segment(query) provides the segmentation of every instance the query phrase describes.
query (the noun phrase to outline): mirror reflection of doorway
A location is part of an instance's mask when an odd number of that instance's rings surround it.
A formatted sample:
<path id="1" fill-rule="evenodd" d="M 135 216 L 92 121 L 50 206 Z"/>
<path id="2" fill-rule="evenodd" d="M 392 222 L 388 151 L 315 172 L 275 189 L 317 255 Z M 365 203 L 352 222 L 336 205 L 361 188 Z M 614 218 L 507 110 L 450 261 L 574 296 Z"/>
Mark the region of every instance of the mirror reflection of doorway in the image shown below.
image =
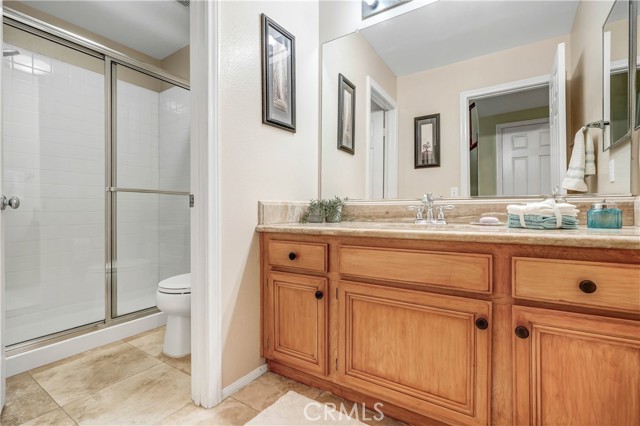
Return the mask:
<path id="1" fill-rule="evenodd" d="M 550 165 L 549 88 L 547 84 L 538 87 L 513 93 L 500 94 L 473 100 L 477 118 L 474 122 L 476 129 L 470 129 L 478 134 L 477 144 L 470 146 L 470 195 L 488 196 L 495 195 L 536 195 L 549 192 L 550 184 Z"/>
<path id="2" fill-rule="evenodd" d="M 397 104 L 371 77 L 367 77 L 367 99 L 369 106 L 367 113 L 368 121 L 368 175 L 369 179 L 368 186 L 368 199 L 374 199 L 397 198 L 398 178 L 398 152 L 397 129 Z"/>

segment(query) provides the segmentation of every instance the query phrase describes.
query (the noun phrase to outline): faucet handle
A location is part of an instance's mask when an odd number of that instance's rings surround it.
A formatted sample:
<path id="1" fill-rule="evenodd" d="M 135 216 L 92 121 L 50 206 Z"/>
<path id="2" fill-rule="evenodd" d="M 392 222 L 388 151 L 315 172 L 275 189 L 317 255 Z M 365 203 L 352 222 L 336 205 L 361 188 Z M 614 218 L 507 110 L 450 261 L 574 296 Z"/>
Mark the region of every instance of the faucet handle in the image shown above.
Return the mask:
<path id="1" fill-rule="evenodd" d="M 437 207 L 438 211 L 437 218 L 438 221 L 444 221 L 446 220 L 445 215 L 445 210 L 451 210 L 455 208 L 455 206 L 453 205 L 441 205 Z"/>

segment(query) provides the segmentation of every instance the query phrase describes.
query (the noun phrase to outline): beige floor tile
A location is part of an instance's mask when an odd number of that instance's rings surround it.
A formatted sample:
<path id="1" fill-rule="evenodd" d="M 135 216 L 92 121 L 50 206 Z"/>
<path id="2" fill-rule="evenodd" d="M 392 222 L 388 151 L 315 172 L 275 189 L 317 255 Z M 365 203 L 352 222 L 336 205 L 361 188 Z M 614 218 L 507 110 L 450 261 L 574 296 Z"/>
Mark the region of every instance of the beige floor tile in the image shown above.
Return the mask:
<path id="1" fill-rule="evenodd" d="M 330 404 L 333 409 L 344 412 L 354 418 L 356 418 L 362 422 L 372 426 L 405 426 L 406 424 L 387 416 L 380 419 L 380 415 L 378 412 L 363 408 L 362 404 L 354 403 L 338 397 L 332 394 L 323 391 L 316 399 L 317 401 L 326 404 Z M 384 406 L 382 406 L 380 410 L 384 410 Z M 357 407 L 354 409 L 354 404 Z"/>
<path id="2" fill-rule="evenodd" d="M 150 355 L 155 357 L 159 357 L 163 355 L 163 348 L 165 331 L 165 327 L 160 327 L 135 336 L 124 339 L 124 341 L 136 347 Z"/>
<path id="3" fill-rule="evenodd" d="M 165 418 L 190 403 L 190 377 L 183 373 L 161 362 L 160 364 L 93 394 L 64 406 L 65 411 L 80 425 L 90 424 L 117 425 L 152 424 Z"/>
<path id="4" fill-rule="evenodd" d="M 61 407 L 55 410 L 40 416 L 20 426 L 75 426 L 76 424 L 67 414 Z"/>
<path id="5" fill-rule="evenodd" d="M 232 398 L 228 398 L 219 405 L 211 409 L 206 409 L 190 404 L 177 411 L 177 412 L 162 420 L 159 424 L 164 425 L 183 425 L 196 426 L 205 425 L 228 426 L 242 426 L 258 414 L 257 411 L 238 401 Z"/>
<path id="6" fill-rule="evenodd" d="M 162 354 L 159 359 L 169 365 L 187 374 L 191 375 L 191 354 L 180 358 L 173 358 L 166 355 Z"/>
<path id="7" fill-rule="evenodd" d="M 37 383 L 28 373 L 24 373 L 10 377 L 6 381 L 6 397 L 5 406 L 0 419 L 1 426 L 13 426 L 22 424 L 50 411 L 54 410 L 59 407 L 55 402 Z"/>
<path id="8" fill-rule="evenodd" d="M 51 365 L 39 368 L 30 372 L 33 377 L 51 396 L 61 406 L 91 394 L 152 367 L 161 362 L 130 345 L 122 342 L 116 343 L 95 349 Z"/>
<path id="9" fill-rule="evenodd" d="M 243 403 L 256 410 L 261 411 L 272 404 L 283 395 L 292 390 L 309 398 L 314 399 L 320 395 L 321 390 L 299 383 L 273 373 L 268 372 L 263 375 L 239 391 L 232 395 L 233 398 Z"/>

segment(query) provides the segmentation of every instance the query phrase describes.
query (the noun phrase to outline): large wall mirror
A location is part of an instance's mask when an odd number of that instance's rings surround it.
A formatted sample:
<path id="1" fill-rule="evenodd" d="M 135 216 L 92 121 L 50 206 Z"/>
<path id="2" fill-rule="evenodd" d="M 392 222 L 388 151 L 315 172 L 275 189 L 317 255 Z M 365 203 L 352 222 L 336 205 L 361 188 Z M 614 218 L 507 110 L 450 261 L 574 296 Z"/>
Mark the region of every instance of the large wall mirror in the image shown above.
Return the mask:
<path id="1" fill-rule="evenodd" d="M 606 1 L 426 1 L 414 0 L 393 10 L 393 16 L 383 20 L 384 11 L 373 22 L 352 18 L 359 15 L 348 9 L 361 5 L 357 2 L 325 2 L 321 7 L 322 69 L 321 197 L 337 195 L 357 199 L 416 198 L 427 192 L 446 197 L 534 196 L 551 194 L 555 186 L 560 188 L 574 150 L 574 140 L 581 138 L 594 146 L 596 174 L 584 177 L 588 194 L 631 194 L 632 159 L 630 137 L 605 144 L 604 131 L 596 125 L 605 118 L 603 95 L 603 39 L 612 16 L 617 16 L 617 8 L 626 8 L 627 24 L 615 22 L 627 35 L 614 34 L 609 52 L 629 52 L 628 0 Z M 338 88 L 340 73 L 356 86 L 354 154 L 335 148 L 339 115 Z M 435 116 L 433 123 L 416 132 L 416 119 Z M 437 152 L 439 161 L 430 167 L 420 166 L 422 161 Z M 618 122 L 617 98 L 609 121 Z M 579 130 L 589 123 L 597 123 L 586 133 Z M 619 77 L 610 76 L 617 91 Z M 621 56 L 610 62 L 619 67 Z"/>

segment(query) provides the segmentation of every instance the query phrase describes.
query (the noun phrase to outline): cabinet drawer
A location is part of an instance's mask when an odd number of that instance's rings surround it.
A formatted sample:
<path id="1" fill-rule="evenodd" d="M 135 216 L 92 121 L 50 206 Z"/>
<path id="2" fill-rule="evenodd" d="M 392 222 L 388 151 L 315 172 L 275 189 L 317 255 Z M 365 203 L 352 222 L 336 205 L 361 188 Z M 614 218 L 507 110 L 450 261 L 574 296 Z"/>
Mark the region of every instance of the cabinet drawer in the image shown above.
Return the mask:
<path id="1" fill-rule="evenodd" d="M 287 241 L 276 241 L 270 240 L 268 246 L 268 260 L 271 265 L 315 271 L 326 272 L 327 268 L 327 245 L 318 243 L 306 243 Z"/>
<path id="2" fill-rule="evenodd" d="M 640 265 L 604 263 L 566 260 L 558 260 L 515 257 L 512 260 L 512 280 L 514 297 L 594 307 L 612 308 L 616 310 L 635 312 L 640 312 Z"/>
<path id="3" fill-rule="evenodd" d="M 341 274 L 374 279 L 395 281 L 416 284 L 420 284 L 481 292 L 491 292 L 491 269 L 492 259 L 491 255 L 392 249 L 360 247 L 356 246 L 341 246 L 339 252 L 339 269 Z"/>

